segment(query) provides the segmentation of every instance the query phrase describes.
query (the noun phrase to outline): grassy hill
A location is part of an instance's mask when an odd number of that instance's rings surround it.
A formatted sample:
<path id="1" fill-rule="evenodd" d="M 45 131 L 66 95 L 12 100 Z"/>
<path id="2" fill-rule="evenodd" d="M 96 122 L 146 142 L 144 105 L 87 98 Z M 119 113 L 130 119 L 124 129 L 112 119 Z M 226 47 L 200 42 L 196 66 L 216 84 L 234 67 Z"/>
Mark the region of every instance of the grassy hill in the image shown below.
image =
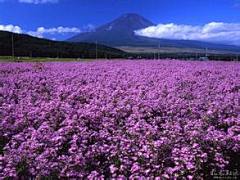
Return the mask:
<path id="1" fill-rule="evenodd" d="M 64 58 L 96 58 L 96 44 L 90 43 L 74 43 L 55 41 L 44 39 L 38 38 L 23 34 L 17 34 L 9 32 L 4 31 L 0 31 L 0 56 L 12 56 L 12 38 L 13 36 L 14 48 L 14 56 L 41 57 L 46 57 L 57 58 L 55 57 Z M 98 58 L 120 58 L 125 53 L 122 51 L 117 49 L 102 45 L 97 44 L 97 54 Z"/>

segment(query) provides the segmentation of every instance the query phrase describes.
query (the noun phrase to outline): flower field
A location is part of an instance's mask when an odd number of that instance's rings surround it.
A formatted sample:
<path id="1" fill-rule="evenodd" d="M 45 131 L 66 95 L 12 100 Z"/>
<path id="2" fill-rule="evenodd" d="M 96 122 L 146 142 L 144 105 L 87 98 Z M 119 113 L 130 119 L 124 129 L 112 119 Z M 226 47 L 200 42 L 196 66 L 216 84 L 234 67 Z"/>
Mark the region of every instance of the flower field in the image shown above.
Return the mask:
<path id="1" fill-rule="evenodd" d="M 160 61 L 106 61 L 77 63 L 0 63 L 0 179 L 8 177 L 19 178 L 39 178 L 48 177 L 57 178 L 102 179 L 117 178 L 124 179 L 128 178 L 171 179 L 201 179 L 210 176 L 211 169 L 235 169 L 239 166 L 240 134 L 240 63 L 234 62 L 201 62 L 164 60 Z"/>

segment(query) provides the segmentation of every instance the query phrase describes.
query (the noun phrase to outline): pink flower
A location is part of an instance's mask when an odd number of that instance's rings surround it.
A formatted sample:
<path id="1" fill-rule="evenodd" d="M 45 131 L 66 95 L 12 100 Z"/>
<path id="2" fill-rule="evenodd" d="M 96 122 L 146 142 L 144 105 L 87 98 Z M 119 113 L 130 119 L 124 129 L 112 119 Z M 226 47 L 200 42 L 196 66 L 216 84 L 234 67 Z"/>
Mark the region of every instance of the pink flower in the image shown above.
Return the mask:
<path id="1" fill-rule="evenodd" d="M 117 171 L 118 167 L 117 169 L 114 165 L 112 165 L 108 168 L 110 168 L 110 172 L 113 174 Z"/>
<path id="2" fill-rule="evenodd" d="M 139 163 L 134 163 L 130 171 L 133 173 L 135 173 L 135 172 L 140 170 L 140 168 L 138 164 Z"/>

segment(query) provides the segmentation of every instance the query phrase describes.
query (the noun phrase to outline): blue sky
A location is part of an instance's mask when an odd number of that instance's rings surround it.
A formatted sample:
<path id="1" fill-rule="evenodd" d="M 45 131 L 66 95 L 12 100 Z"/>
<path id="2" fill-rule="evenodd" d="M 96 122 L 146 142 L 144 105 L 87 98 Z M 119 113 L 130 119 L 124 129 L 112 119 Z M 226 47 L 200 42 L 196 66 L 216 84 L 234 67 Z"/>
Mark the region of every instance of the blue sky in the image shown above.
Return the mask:
<path id="1" fill-rule="evenodd" d="M 214 22 L 230 23 L 240 25 L 240 0 L 159 0 L 0 0 L 0 29 L 5 30 L 27 33 L 37 36 L 45 37 L 51 39 L 62 40 L 80 32 L 91 30 L 93 26 L 97 27 L 115 19 L 126 13 L 136 13 L 140 14 L 151 21 L 157 24 L 167 24 L 172 23 L 175 25 L 180 25 L 203 26 L 209 23 Z M 147 36 L 162 36 L 162 34 L 159 35 L 159 28 L 156 27 L 156 34 Z M 234 26 L 238 31 L 239 26 Z"/>

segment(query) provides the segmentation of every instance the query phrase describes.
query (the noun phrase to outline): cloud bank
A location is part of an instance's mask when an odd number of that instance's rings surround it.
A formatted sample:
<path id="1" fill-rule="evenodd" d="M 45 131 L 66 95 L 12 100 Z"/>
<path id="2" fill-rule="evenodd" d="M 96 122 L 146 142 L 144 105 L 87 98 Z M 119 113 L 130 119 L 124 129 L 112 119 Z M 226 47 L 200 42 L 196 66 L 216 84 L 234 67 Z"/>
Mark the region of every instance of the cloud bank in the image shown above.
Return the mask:
<path id="1" fill-rule="evenodd" d="M 40 4 L 53 3 L 57 3 L 60 1 L 58 0 L 18 0 L 19 3 L 23 3 L 34 4 Z"/>
<path id="2" fill-rule="evenodd" d="M 196 40 L 212 42 L 228 44 L 235 45 L 240 45 L 240 23 L 230 23 L 216 22 L 213 22 L 206 24 L 203 26 L 179 25 L 173 23 L 167 24 L 160 24 L 156 26 L 151 26 L 144 29 L 136 30 L 135 33 L 140 36 L 155 38 L 175 39 L 178 40 Z"/>
<path id="3" fill-rule="evenodd" d="M 78 28 L 74 27 L 65 27 L 49 28 L 40 27 L 35 31 L 31 31 L 27 32 L 27 34 L 37 37 L 42 37 L 40 38 L 44 37 L 44 34 L 49 34 L 53 35 L 58 34 L 75 33 L 79 33 L 83 31 Z"/>
<path id="4" fill-rule="evenodd" d="M 23 33 L 22 29 L 20 28 L 22 27 L 11 25 L 0 25 L 0 30 L 5 31 L 7 31 L 17 33 Z"/>
<path id="5" fill-rule="evenodd" d="M 30 4 L 45 4 L 50 3 L 54 4 L 59 2 L 59 0 L 16 0 L 16 2 Z M 10 2 L 10 0 L 0 0 L 0 4 L 2 2 Z"/>
<path id="6" fill-rule="evenodd" d="M 11 25 L 11 24 L 9 25 L 0 25 L 0 30 L 5 31 L 13 32 L 16 33 L 20 33 L 29 34 L 29 35 L 37 37 L 42 38 L 46 35 L 55 35 L 59 34 L 76 33 L 80 33 L 93 31 L 95 28 L 95 26 L 91 24 L 89 24 L 83 27 L 84 28 L 70 27 L 64 27 L 60 26 L 60 27 L 47 28 L 43 27 L 39 27 L 34 31 L 28 31 L 24 30 L 19 26 Z"/>

